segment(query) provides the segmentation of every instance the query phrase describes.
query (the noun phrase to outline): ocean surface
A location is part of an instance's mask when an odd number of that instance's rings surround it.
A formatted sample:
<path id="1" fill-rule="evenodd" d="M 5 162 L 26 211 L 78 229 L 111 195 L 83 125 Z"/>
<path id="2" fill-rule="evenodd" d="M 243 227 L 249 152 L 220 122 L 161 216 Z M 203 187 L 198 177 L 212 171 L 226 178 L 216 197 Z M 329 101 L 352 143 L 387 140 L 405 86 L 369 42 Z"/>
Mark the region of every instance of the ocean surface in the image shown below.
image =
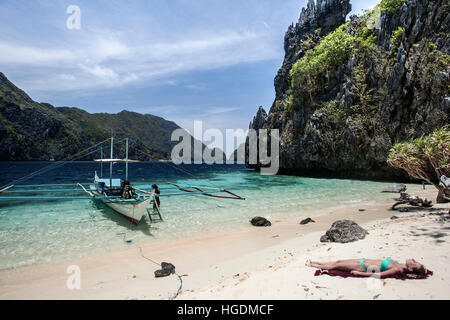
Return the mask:
<path id="1" fill-rule="evenodd" d="M 161 196 L 162 222 L 150 223 L 146 216 L 138 226 L 134 226 L 127 220 L 102 204 L 91 200 L 12 200 L 0 199 L 0 269 L 78 257 L 130 247 L 126 240 L 131 240 L 135 244 L 148 244 L 229 231 L 248 227 L 250 219 L 257 215 L 272 219 L 296 216 L 300 219 L 317 210 L 335 207 L 366 204 L 381 199 L 390 199 L 393 195 L 379 192 L 393 183 L 355 180 L 309 178 L 293 176 L 263 176 L 240 165 L 184 165 L 173 168 L 165 163 L 151 162 L 129 163 L 129 179 L 136 187 L 151 189 L 151 185 L 156 183 L 160 187 L 162 195 L 172 193 L 183 193 L 166 183 L 171 182 L 186 186 L 225 188 L 245 198 L 245 201 L 213 198 L 199 195 Z M 100 176 L 100 164 L 92 162 L 72 162 L 17 184 L 45 184 L 88 183 L 92 181 L 96 170 Z M 0 162 L 0 186 L 53 163 L 44 162 Z M 113 165 L 113 177 L 125 178 L 125 164 L 119 163 Z M 57 195 L 84 196 L 82 192 L 75 190 Z M 109 165 L 103 165 L 104 176 L 109 176 Z M 51 197 L 56 194 L 41 193 Z M 187 175 L 184 170 L 196 176 Z"/>

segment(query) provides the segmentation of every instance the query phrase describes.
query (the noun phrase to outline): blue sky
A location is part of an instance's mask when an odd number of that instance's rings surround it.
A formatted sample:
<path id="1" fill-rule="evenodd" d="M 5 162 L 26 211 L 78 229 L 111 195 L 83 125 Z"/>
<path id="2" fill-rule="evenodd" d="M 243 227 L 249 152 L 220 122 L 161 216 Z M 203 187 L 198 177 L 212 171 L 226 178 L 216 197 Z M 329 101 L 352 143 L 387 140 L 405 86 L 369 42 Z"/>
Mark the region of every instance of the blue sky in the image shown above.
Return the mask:
<path id="1" fill-rule="evenodd" d="M 37 101 L 50 103 L 56 106 L 74 106 L 93 112 L 118 112 L 124 109 L 157 115 L 173 121 L 192 132 L 194 120 L 203 120 L 203 129 L 216 128 L 221 130 L 242 128 L 246 130 L 260 104 L 268 111 L 274 99 L 273 79 L 284 58 L 283 43 L 284 33 L 290 24 L 297 21 L 301 7 L 306 5 L 307 0 L 152 0 L 132 1 L 102 0 L 98 1 L 2 0 L 0 6 L 0 71 Z M 69 5 L 77 5 L 81 11 L 81 30 L 70 30 L 65 26 L 69 15 L 66 10 Z M 358 1 L 353 0 L 353 14 L 376 5 L 377 0 Z"/>

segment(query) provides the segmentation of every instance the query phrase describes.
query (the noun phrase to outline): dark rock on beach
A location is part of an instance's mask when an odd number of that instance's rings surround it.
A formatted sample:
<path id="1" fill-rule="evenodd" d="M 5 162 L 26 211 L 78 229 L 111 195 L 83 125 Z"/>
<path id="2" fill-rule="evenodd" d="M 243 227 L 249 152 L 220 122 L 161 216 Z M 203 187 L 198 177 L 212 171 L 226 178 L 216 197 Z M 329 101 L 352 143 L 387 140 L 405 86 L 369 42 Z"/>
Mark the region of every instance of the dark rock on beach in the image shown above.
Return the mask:
<path id="1" fill-rule="evenodd" d="M 261 217 L 255 217 L 249 221 L 254 226 L 259 226 L 257 227 L 264 226 L 271 226 L 271 222 L 266 219 L 267 218 Z"/>
<path id="2" fill-rule="evenodd" d="M 394 10 L 373 10 L 369 16 L 350 16 L 344 24 L 351 9 L 350 0 L 308 0 L 306 8 L 301 10 L 298 22 L 289 26 L 285 34 L 284 42 L 285 58 L 274 80 L 275 98 L 269 110 L 260 106 L 249 126 L 250 129 L 278 129 L 280 138 L 280 173 L 306 175 L 372 178 L 409 179 L 403 170 L 390 168 L 386 162 L 390 148 L 396 143 L 429 134 L 450 121 L 450 100 L 448 96 L 450 40 L 448 33 L 450 18 L 448 0 L 409 0 L 402 3 Z M 324 72 L 317 76 L 308 70 L 308 57 L 319 57 L 327 53 L 324 38 L 331 40 L 341 35 L 342 29 L 349 38 L 353 37 L 353 46 L 349 48 L 350 53 L 341 55 L 341 60 L 329 59 Z M 246 148 L 246 167 L 258 169 L 265 165 L 259 161 L 250 162 L 249 153 L 250 149 L 247 141 Z M 361 38 L 370 43 L 370 50 L 364 50 Z M 299 82 L 293 81 L 293 71 L 297 71 Z"/>
<path id="3" fill-rule="evenodd" d="M 327 230 L 325 235 L 320 238 L 320 242 L 333 242 L 346 243 L 364 239 L 368 232 L 353 221 L 349 220 L 339 220 L 334 222 L 329 230 Z"/>
<path id="4" fill-rule="evenodd" d="M 155 277 L 165 277 L 175 273 L 175 267 L 174 265 L 170 263 L 162 262 L 161 265 L 161 269 L 154 271 Z"/>
<path id="5" fill-rule="evenodd" d="M 304 225 L 305 224 L 312 222 L 316 222 L 314 220 L 308 217 L 308 218 L 305 219 L 300 222 L 300 224 Z"/>

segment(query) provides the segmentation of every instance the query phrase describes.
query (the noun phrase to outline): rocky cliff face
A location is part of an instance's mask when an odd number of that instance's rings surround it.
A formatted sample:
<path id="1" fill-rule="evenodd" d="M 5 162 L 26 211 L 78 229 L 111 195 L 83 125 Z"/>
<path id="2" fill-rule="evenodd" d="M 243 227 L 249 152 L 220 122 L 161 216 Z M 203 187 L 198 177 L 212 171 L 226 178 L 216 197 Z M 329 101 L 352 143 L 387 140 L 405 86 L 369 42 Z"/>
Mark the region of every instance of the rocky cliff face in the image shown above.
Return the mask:
<path id="1" fill-rule="evenodd" d="M 352 16 L 345 24 L 345 19 L 351 8 L 349 0 L 309 0 L 307 8 L 302 10 L 298 23 L 289 27 L 285 36 L 285 60 L 274 80 L 276 97 L 268 115 L 261 106 L 249 127 L 255 129 L 280 129 L 280 168 L 281 173 L 306 174 L 329 174 L 337 176 L 390 177 L 403 174 L 388 167 L 386 163 L 387 153 L 394 143 L 427 134 L 449 122 L 450 108 L 449 90 L 449 0 L 428 1 L 424 0 L 384 0 L 372 11 L 362 16 Z M 247 149 L 247 166 L 258 169 L 260 164 L 253 165 L 248 163 L 248 147 Z"/>
<path id="2" fill-rule="evenodd" d="M 285 56 L 282 67 L 279 70 L 274 80 L 276 95 L 276 100 L 285 99 L 287 92 L 290 87 L 290 80 L 289 71 L 291 70 L 293 63 L 303 56 L 309 47 L 303 44 L 304 40 L 311 39 L 318 41 L 320 37 L 325 35 L 334 30 L 345 22 L 346 16 L 351 10 L 351 6 L 348 0 L 339 0 L 319 1 L 316 5 L 314 0 L 310 0 L 306 8 L 302 9 L 298 22 L 294 25 L 289 26 L 284 39 L 284 44 Z"/>

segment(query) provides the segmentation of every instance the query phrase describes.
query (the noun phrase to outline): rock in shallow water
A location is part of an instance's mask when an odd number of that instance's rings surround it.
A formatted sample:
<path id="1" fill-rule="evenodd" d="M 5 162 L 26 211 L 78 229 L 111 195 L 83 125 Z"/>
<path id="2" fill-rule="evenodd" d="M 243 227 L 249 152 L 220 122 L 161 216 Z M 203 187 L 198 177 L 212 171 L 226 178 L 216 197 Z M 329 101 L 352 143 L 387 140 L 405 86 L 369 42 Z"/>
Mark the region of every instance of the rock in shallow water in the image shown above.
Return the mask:
<path id="1" fill-rule="evenodd" d="M 406 185 L 402 184 L 397 184 L 389 188 L 382 191 L 382 192 L 387 193 L 398 193 L 405 192 L 407 188 Z"/>
<path id="2" fill-rule="evenodd" d="M 271 222 L 266 219 L 267 218 L 259 217 L 255 217 L 249 222 L 254 226 L 271 226 Z"/>
<path id="3" fill-rule="evenodd" d="M 320 238 L 320 242 L 333 242 L 346 243 L 364 239 L 368 232 L 353 221 L 349 220 L 339 220 L 334 222 L 329 230 L 327 230 L 325 235 Z"/>

